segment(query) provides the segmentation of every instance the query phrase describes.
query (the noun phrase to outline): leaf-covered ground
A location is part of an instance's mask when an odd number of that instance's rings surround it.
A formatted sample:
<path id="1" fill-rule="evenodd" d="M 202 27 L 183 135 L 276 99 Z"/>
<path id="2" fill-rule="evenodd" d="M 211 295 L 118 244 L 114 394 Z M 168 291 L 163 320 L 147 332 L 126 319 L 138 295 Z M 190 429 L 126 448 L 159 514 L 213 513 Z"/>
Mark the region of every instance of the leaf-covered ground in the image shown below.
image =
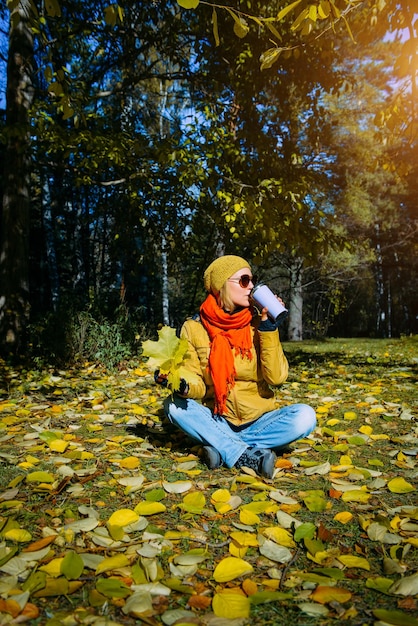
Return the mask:
<path id="1" fill-rule="evenodd" d="M 51 626 L 162 624 L 225 626 L 296 624 L 418 625 L 418 423 L 417 400 L 418 339 L 414 338 L 386 341 L 349 340 L 284 345 L 292 369 L 288 380 L 277 393 L 281 403 L 308 401 L 318 413 L 318 428 L 310 438 L 295 443 L 278 461 L 274 479 L 262 480 L 248 470 L 208 470 L 199 460 L 199 447 L 164 423 L 160 407 L 164 392 L 155 386 L 145 363 L 133 363 L 113 375 L 90 363 L 78 371 L 38 371 L 1 367 L 0 436 L 0 625 L 26 622 Z"/>

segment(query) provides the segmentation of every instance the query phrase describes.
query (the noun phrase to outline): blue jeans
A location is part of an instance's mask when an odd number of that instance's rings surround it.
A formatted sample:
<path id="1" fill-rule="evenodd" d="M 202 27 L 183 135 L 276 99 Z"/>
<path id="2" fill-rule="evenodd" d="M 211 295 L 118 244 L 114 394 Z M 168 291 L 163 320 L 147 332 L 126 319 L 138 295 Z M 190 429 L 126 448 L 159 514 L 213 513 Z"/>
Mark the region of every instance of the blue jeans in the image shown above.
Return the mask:
<path id="1" fill-rule="evenodd" d="M 203 444 L 212 446 L 218 450 L 226 467 L 233 467 L 238 459 L 248 448 L 253 447 L 275 449 L 306 436 L 312 432 L 316 425 L 316 416 L 313 408 L 305 404 L 295 404 L 271 411 L 264 414 L 241 430 L 235 431 L 224 417 L 213 414 L 211 410 L 192 399 L 169 396 L 164 403 L 164 409 L 170 421 L 194 439 Z"/>

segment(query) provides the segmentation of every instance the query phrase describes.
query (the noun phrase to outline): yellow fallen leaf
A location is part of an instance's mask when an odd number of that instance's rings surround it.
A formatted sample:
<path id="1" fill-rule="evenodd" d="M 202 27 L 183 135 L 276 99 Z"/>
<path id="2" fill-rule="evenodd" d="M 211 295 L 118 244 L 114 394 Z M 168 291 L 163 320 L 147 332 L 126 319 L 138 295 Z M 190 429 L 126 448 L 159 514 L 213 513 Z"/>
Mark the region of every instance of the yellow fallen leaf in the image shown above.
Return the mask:
<path id="1" fill-rule="evenodd" d="M 182 507 L 185 511 L 193 513 L 201 514 L 205 506 L 206 502 L 205 496 L 200 492 L 196 491 L 185 495 L 183 499 Z"/>
<path id="2" fill-rule="evenodd" d="M 344 413 L 344 419 L 350 421 L 354 420 L 357 418 L 357 414 L 355 412 L 349 411 Z"/>
<path id="3" fill-rule="evenodd" d="M 397 477 L 388 482 L 388 486 L 389 490 L 393 493 L 407 493 L 412 492 L 416 490 L 414 486 L 406 481 L 401 477 Z"/>
<path id="4" fill-rule="evenodd" d="M 345 511 L 344 512 L 340 512 L 338 513 L 334 516 L 334 520 L 340 522 L 340 523 L 345 524 L 349 523 L 353 518 L 353 514 L 351 512 Z"/>
<path id="5" fill-rule="evenodd" d="M 290 548 L 295 547 L 295 543 L 291 534 L 288 530 L 276 526 L 274 527 L 270 527 L 263 529 L 263 534 L 267 537 L 272 540 L 276 543 L 282 546 Z"/>
<path id="6" fill-rule="evenodd" d="M 232 541 L 229 543 L 228 550 L 230 554 L 230 555 L 239 558 L 244 558 L 245 556 L 248 551 L 248 546 L 243 546 L 239 544 Z"/>
<path id="7" fill-rule="evenodd" d="M 64 560 L 64 557 L 60 557 L 53 559 L 48 563 L 38 568 L 41 572 L 42 571 L 46 572 L 51 578 L 58 578 L 61 574 L 61 565 Z"/>
<path id="8" fill-rule="evenodd" d="M 219 514 L 223 515 L 232 510 L 232 506 L 228 503 L 215 503 L 214 505 L 216 510 Z"/>
<path id="9" fill-rule="evenodd" d="M 359 431 L 360 432 L 367 435 L 371 435 L 373 431 L 373 429 L 372 427 L 367 425 L 363 425 L 358 429 Z"/>
<path id="10" fill-rule="evenodd" d="M 62 439 L 57 439 L 50 442 L 49 445 L 50 450 L 55 452 L 62 453 L 66 450 L 69 444 L 69 442 Z"/>
<path id="11" fill-rule="evenodd" d="M 241 509 L 240 514 L 240 522 L 243 524 L 251 526 L 254 525 L 258 525 L 261 521 L 259 516 L 253 512 L 252 511 L 244 510 Z"/>
<path id="12" fill-rule="evenodd" d="M 35 457 L 31 455 L 27 455 L 25 458 L 26 462 L 27 462 L 34 465 L 38 464 L 40 461 L 40 459 L 38 459 Z"/>
<path id="13" fill-rule="evenodd" d="M 215 616 L 228 619 L 248 618 L 250 613 L 250 601 L 247 596 L 235 593 L 228 593 L 224 591 L 215 594 L 212 601 L 212 606 Z"/>
<path id="14" fill-rule="evenodd" d="M 337 587 L 325 586 L 318 585 L 318 586 L 313 592 L 310 597 L 316 602 L 318 602 L 321 604 L 326 604 L 331 602 L 335 602 L 342 603 L 347 602 L 351 599 L 352 595 L 350 591 L 346 589 Z"/>
<path id="15" fill-rule="evenodd" d="M 31 541 L 32 537 L 31 533 L 24 529 L 14 528 L 5 532 L 3 535 L 5 539 L 18 543 L 22 543 L 26 542 Z"/>
<path id="16" fill-rule="evenodd" d="M 341 555 L 337 557 L 337 560 L 344 564 L 347 568 L 359 568 L 367 570 L 370 570 L 370 566 L 369 562 L 365 558 L 354 555 L 345 554 L 347 555 Z"/>
<path id="17" fill-rule="evenodd" d="M 332 427 L 340 422 L 340 420 L 336 418 L 332 418 L 326 422 L 328 426 Z"/>
<path id="18" fill-rule="evenodd" d="M 276 513 L 279 508 L 276 504 L 272 504 L 271 502 L 263 501 L 257 502 L 259 501 L 254 501 L 249 503 L 242 506 L 241 510 L 250 511 L 255 514 L 264 513 L 268 514 L 271 513 Z"/>
<path id="19" fill-rule="evenodd" d="M 328 405 L 321 405 L 316 408 L 316 412 L 320 414 L 325 414 L 329 412 L 330 406 Z"/>
<path id="20" fill-rule="evenodd" d="M 243 546 L 252 546 L 257 547 L 259 544 L 257 537 L 255 533 L 240 531 L 234 531 L 230 533 L 230 535 L 233 541 Z"/>
<path id="21" fill-rule="evenodd" d="M 354 490 L 350 490 L 346 491 L 342 494 L 341 499 L 345 502 L 352 502 L 367 503 L 371 496 L 371 494 L 361 489 L 356 489 Z"/>
<path id="22" fill-rule="evenodd" d="M 51 473 L 44 471 L 36 471 L 31 473 L 26 476 L 26 480 L 27 482 L 50 483 L 54 482 L 55 478 L 54 477 Z"/>
<path id="23" fill-rule="evenodd" d="M 130 456 L 123 459 L 119 462 L 120 467 L 127 469 L 136 469 L 139 467 L 140 463 L 140 459 L 137 457 Z"/>
<path id="24" fill-rule="evenodd" d="M 252 565 L 240 558 L 231 556 L 223 559 L 216 567 L 213 573 L 213 577 L 216 582 L 227 582 L 254 571 Z"/>
<path id="25" fill-rule="evenodd" d="M 82 451 L 81 454 L 81 460 L 88 460 L 95 459 L 95 455 L 93 453 L 85 451 Z"/>
<path id="26" fill-rule="evenodd" d="M 418 537 L 411 537 L 404 540 L 406 541 L 404 542 L 409 543 L 415 547 L 418 548 Z"/>
<path id="27" fill-rule="evenodd" d="M 118 554 L 118 555 L 106 558 L 97 566 L 95 573 L 97 575 L 107 571 L 110 571 L 125 567 L 129 564 L 129 559 L 123 554 Z"/>
<path id="28" fill-rule="evenodd" d="M 230 500 L 231 496 L 229 490 L 225 489 L 219 489 L 213 493 L 211 497 L 212 504 L 213 503 L 226 503 Z"/>
<path id="29" fill-rule="evenodd" d="M 130 509 L 121 509 L 114 512 L 110 517 L 108 521 L 108 524 L 116 526 L 120 526 L 123 527 L 134 523 L 138 521 L 139 517 L 138 513 Z"/>
<path id="30" fill-rule="evenodd" d="M 152 515 L 166 511 L 166 507 L 163 503 L 159 502 L 143 501 L 136 506 L 134 510 L 139 516 L 143 516 Z"/>

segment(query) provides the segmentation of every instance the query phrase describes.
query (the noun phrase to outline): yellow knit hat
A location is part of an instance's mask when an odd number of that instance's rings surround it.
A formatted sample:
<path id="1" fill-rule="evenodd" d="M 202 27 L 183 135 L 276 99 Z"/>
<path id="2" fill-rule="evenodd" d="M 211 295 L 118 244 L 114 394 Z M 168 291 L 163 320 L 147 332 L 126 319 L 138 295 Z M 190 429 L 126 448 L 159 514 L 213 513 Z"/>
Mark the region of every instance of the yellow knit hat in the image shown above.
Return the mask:
<path id="1" fill-rule="evenodd" d="M 208 267 L 204 273 L 204 284 L 206 291 L 217 295 L 225 282 L 228 279 L 239 270 L 245 268 L 250 267 L 248 262 L 241 257 L 233 255 L 225 255 L 214 260 Z"/>

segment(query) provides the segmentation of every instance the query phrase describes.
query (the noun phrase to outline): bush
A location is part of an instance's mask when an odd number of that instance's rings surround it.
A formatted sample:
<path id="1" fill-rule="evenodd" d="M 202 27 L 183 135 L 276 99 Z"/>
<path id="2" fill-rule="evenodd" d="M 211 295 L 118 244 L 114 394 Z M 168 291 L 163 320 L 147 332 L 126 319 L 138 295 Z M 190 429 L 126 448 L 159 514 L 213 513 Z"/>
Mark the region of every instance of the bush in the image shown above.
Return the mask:
<path id="1" fill-rule="evenodd" d="M 31 343 L 31 356 L 39 363 L 44 362 L 59 364 L 72 364 L 88 361 L 97 361 L 109 369 L 115 369 L 121 362 L 130 358 L 136 354 L 139 342 L 147 332 L 138 320 L 133 319 L 126 306 L 123 304 L 115 310 L 112 320 L 99 313 L 94 314 L 92 308 L 82 311 L 67 310 L 63 309 L 58 312 L 52 313 L 31 325 L 30 329 Z"/>

